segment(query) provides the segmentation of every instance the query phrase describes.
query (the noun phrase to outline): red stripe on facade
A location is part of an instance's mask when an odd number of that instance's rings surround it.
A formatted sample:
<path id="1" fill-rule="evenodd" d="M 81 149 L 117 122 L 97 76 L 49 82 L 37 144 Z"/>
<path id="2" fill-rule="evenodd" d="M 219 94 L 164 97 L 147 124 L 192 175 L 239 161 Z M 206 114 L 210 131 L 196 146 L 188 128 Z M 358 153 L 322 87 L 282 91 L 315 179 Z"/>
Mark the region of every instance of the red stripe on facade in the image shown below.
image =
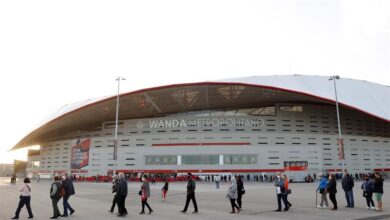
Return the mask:
<path id="1" fill-rule="evenodd" d="M 224 170 L 214 169 L 216 170 L 208 169 L 206 170 L 116 170 L 116 172 L 131 173 L 248 173 L 257 172 L 257 173 L 262 172 L 273 173 L 278 172 L 282 172 L 285 170 L 283 169 L 244 169 L 230 170 L 228 169 Z M 112 172 L 112 170 L 108 170 L 108 172 Z"/>
<path id="2" fill-rule="evenodd" d="M 221 145 L 230 146 L 235 146 L 250 145 L 250 142 L 219 142 L 215 143 L 168 143 L 152 144 L 153 147 L 161 147 L 178 146 L 223 146 Z"/>

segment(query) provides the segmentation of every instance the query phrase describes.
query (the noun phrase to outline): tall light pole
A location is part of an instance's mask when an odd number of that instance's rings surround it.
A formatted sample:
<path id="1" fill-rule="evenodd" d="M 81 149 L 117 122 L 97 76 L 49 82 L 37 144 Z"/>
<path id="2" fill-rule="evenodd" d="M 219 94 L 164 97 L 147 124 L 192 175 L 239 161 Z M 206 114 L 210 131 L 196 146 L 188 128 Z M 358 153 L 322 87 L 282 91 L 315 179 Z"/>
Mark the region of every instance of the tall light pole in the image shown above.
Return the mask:
<path id="1" fill-rule="evenodd" d="M 334 88 L 335 99 L 336 105 L 337 120 L 338 126 L 338 138 L 339 156 L 339 160 L 341 160 L 342 169 L 341 171 L 343 174 L 344 170 L 344 159 L 345 161 L 344 151 L 343 140 L 341 130 L 341 126 L 339 109 L 337 93 L 336 79 L 337 80 L 341 78 L 337 75 L 333 76 L 330 76 L 329 80 L 333 80 Z"/>
<path id="2" fill-rule="evenodd" d="M 116 78 L 116 79 L 118 83 L 117 90 L 116 108 L 115 131 L 114 136 L 114 149 L 113 156 L 114 164 L 113 175 L 115 175 L 116 174 L 117 162 L 118 141 L 118 126 L 119 108 L 119 102 L 120 86 L 120 82 L 126 79 L 120 76 Z"/>

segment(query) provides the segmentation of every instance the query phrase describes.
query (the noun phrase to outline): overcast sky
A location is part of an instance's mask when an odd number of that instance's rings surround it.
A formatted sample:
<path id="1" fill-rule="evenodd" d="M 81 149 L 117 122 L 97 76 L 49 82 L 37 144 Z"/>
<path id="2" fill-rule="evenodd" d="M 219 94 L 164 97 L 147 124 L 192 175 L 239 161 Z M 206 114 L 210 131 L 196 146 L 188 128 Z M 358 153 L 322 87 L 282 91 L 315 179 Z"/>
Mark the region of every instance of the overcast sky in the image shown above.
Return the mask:
<path id="1" fill-rule="evenodd" d="M 4 153 L 32 130 L 46 116 L 66 104 L 85 99 L 115 94 L 117 85 L 114 77 L 121 75 L 127 79 L 123 84 L 121 91 L 125 92 L 146 87 L 183 82 L 206 81 L 243 76 L 284 74 L 339 75 L 343 77 L 366 80 L 390 86 L 390 0 L 349 1 L 321 0 L 294 1 L 288 0 L 247 1 L 243 0 L 235 1 L 222 0 L 166 1 L 161 0 L 151 1 L 0 1 L 0 73 L 1 123 L 0 162 L 11 162 L 18 153 Z"/>

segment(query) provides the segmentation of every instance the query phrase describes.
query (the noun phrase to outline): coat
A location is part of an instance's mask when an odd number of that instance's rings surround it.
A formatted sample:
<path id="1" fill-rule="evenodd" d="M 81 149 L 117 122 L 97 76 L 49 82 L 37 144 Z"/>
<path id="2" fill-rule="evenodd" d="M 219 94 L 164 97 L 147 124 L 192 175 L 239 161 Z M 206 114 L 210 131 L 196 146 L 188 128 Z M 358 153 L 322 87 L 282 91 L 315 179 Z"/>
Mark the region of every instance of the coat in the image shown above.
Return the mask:
<path id="1" fill-rule="evenodd" d="M 336 194 L 337 192 L 337 182 L 333 179 L 331 180 L 329 180 L 327 185 L 327 189 L 326 187 L 328 193 L 331 194 Z"/>
<path id="2" fill-rule="evenodd" d="M 122 198 L 127 196 L 128 192 L 128 190 L 127 181 L 124 179 L 120 179 L 118 183 L 117 194 L 116 194 L 117 196 Z"/>
<path id="3" fill-rule="evenodd" d="M 145 192 L 145 197 L 148 198 L 150 197 L 150 185 L 148 181 L 144 181 L 142 185 L 141 184 L 141 189 L 143 192 L 144 194 Z"/>
<path id="4" fill-rule="evenodd" d="M 69 177 L 67 178 L 63 181 L 62 180 L 62 185 L 65 191 L 65 196 L 70 196 L 75 194 L 75 190 L 72 182 Z"/>
<path id="5" fill-rule="evenodd" d="M 237 190 L 237 185 L 236 181 L 233 181 L 229 188 L 228 187 L 227 198 L 230 199 L 237 199 L 238 195 Z"/>
<path id="6" fill-rule="evenodd" d="M 194 193 L 195 191 L 196 185 L 195 181 L 191 178 L 190 178 L 187 183 L 187 194 L 189 195 Z"/>
<path id="7" fill-rule="evenodd" d="M 350 175 L 346 175 L 342 180 L 342 186 L 343 190 L 347 192 L 352 190 L 354 186 L 354 182 L 352 177 Z"/>

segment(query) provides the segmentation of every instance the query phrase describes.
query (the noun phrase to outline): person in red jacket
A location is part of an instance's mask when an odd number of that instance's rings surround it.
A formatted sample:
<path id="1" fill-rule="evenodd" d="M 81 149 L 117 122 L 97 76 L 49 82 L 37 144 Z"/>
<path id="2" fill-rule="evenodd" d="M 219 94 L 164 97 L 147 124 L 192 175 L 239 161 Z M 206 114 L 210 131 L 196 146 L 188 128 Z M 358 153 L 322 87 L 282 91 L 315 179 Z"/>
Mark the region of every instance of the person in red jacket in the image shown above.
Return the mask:
<path id="1" fill-rule="evenodd" d="M 287 176 L 285 175 L 287 174 L 283 174 L 283 177 L 285 182 L 284 187 L 285 185 L 285 196 L 287 203 L 289 209 L 292 205 L 288 200 L 287 198 L 289 193 L 291 193 L 290 189 L 289 188 L 289 180 Z"/>

